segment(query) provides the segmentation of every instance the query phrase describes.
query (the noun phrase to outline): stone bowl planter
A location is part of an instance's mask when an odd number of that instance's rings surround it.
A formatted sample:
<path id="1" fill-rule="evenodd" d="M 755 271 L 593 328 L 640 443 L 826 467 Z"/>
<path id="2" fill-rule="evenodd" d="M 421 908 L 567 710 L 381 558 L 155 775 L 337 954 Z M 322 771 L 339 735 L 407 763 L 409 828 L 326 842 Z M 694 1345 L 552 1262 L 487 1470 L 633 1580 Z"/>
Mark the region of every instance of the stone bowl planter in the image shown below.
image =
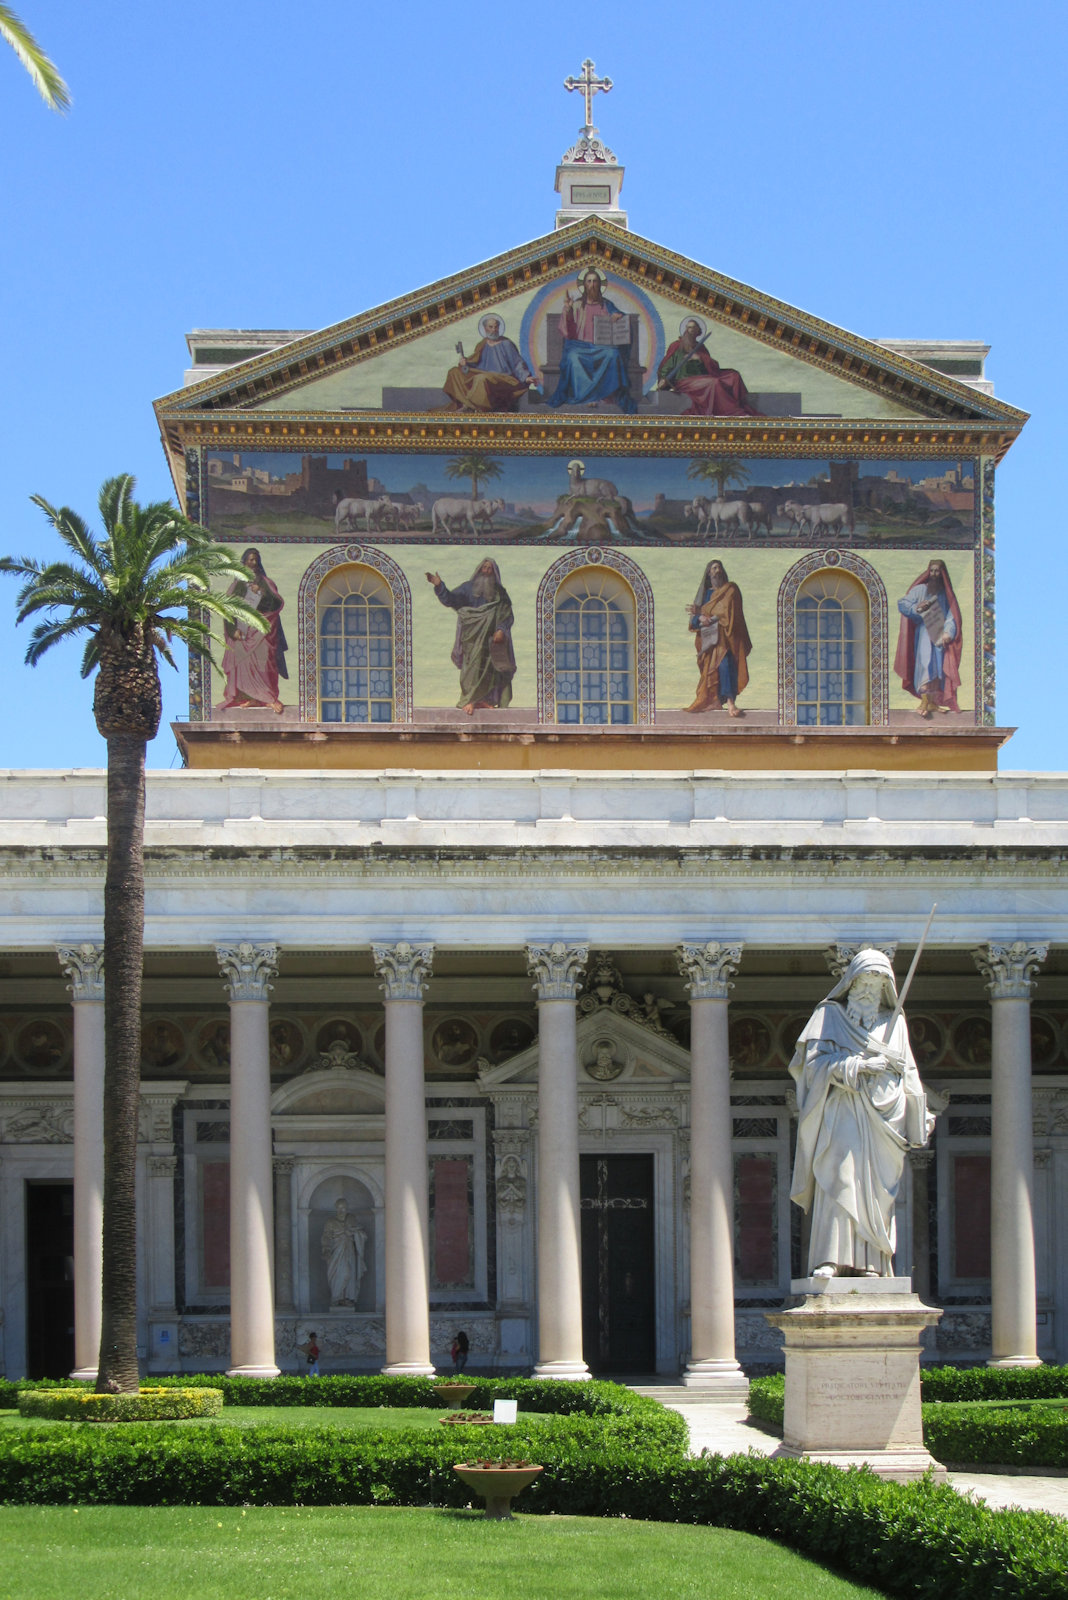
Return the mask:
<path id="1" fill-rule="evenodd" d="M 456 1382 L 444 1382 L 433 1386 L 433 1392 L 444 1404 L 455 1407 L 460 1407 L 476 1386 L 476 1384 Z"/>
<path id="2" fill-rule="evenodd" d="M 494 1419 L 492 1413 L 482 1412 L 471 1412 L 455 1411 L 451 1415 L 439 1418 L 439 1424 L 449 1426 L 480 1426 L 493 1424 Z"/>
<path id="3" fill-rule="evenodd" d="M 543 1471 L 543 1466 L 521 1461 L 487 1461 L 455 1463 L 453 1470 L 467 1486 L 485 1499 L 485 1518 L 493 1520 L 512 1520 L 511 1501 Z"/>

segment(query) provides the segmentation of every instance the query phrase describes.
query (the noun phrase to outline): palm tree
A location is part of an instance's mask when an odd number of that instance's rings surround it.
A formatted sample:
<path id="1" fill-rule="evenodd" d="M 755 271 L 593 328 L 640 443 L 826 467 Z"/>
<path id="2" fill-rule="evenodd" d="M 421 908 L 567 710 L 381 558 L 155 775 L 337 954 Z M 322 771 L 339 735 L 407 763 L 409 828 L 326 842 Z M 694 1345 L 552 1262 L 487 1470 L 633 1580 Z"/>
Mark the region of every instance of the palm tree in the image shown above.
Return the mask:
<path id="1" fill-rule="evenodd" d="M 10 45 L 33 80 L 35 86 L 49 108 L 63 113 L 71 105 L 71 96 L 67 85 L 55 66 L 39 46 L 34 36 L 7 4 L 0 3 L 0 37 Z"/>
<path id="2" fill-rule="evenodd" d="M 211 591 L 212 580 L 247 579 L 247 571 L 167 502 L 140 506 L 133 498 L 135 479 L 127 474 L 104 482 L 98 500 L 105 537 L 100 543 L 77 513 L 32 496 L 74 559 L 43 564 L 34 558 L 0 558 L 0 570 L 24 579 L 18 598 L 18 622 L 43 612 L 32 633 L 25 660 L 32 665 L 63 638 L 87 634 L 81 670 L 84 679 L 97 668 L 93 716 L 107 744 L 107 852 L 104 894 L 105 1063 L 104 1104 L 105 1169 L 103 1232 L 102 1334 L 97 1385 L 99 1391 L 137 1391 L 135 1174 L 140 1086 L 141 994 L 144 922 L 144 826 L 146 745 L 158 730 L 162 707 L 158 656 L 175 666 L 170 644 L 177 639 L 210 656 L 210 615 L 266 630 L 267 622 L 243 600 Z"/>
<path id="3" fill-rule="evenodd" d="M 693 479 L 715 482 L 717 491 L 717 499 L 723 500 L 728 487 L 732 485 L 743 488 L 749 483 L 751 475 L 749 468 L 742 462 L 727 458 L 698 458 L 691 461 L 688 470 L 688 476 Z"/>
<path id="4" fill-rule="evenodd" d="M 492 481 L 502 476 L 502 469 L 499 463 L 487 455 L 477 452 L 471 452 L 450 461 L 446 466 L 446 475 L 453 479 L 470 478 L 472 486 L 472 500 L 478 500 L 478 486 L 480 481 Z"/>

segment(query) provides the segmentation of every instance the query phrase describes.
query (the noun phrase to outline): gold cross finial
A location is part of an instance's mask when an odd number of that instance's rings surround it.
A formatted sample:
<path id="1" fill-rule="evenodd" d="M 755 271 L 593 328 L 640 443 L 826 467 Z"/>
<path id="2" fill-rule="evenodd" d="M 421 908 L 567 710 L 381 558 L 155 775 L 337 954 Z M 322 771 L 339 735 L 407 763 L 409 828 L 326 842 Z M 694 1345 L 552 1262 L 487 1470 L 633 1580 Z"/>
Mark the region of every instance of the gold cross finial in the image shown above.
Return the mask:
<path id="1" fill-rule="evenodd" d="M 595 92 L 609 92 L 613 86 L 612 80 L 607 77 L 599 78 L 595 77 L 595 67 L 591 59 L 587 58 L 583 63 L 581 77 L 570 76 L 564 80 L 564 86 L 569 92 L 578 91 L 583 94 L 585 102 L 585 128 L 590 131 L 593 126 L 592 103 Z"/>

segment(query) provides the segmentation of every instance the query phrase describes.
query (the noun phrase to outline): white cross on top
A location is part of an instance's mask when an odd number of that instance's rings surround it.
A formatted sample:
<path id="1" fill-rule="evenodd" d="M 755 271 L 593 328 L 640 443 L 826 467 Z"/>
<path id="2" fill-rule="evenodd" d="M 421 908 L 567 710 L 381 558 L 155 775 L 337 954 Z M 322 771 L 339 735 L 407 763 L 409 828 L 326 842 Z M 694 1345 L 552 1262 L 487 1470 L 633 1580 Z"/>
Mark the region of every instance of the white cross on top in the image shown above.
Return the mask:
<path id="1" fill-rule="evenodd" d="M 609 77 L 597 78 L 593 61 L 587 58 L 582 65 L 582 73 L 580 77 L 570 76 L 564 81 L 564 86 L 569 92 L 577 90 L 583 94 L 585 102 L 585 127 L 590 130 L 593 125 L 592 103 L 595 92 L 609 92 L 614 85 Z"/>

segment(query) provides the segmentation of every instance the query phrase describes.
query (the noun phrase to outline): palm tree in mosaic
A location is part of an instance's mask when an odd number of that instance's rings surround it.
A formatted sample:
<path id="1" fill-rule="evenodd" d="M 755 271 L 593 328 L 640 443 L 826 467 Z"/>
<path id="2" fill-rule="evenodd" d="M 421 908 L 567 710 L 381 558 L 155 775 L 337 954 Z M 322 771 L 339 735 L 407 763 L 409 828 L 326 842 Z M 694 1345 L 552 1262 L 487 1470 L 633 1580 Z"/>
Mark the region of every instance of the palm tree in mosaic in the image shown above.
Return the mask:
<path id="1" fill-rule="evenodd" d="M 749 468 L 744 463 L 728 458 L 698 458 L 691 461 L 688 470 L 689 478 L 716 483 L 717 499 L 725 500 L 727 488 L 732 486 L 742 489 L 749 483 L 751 475 Z"/>
<path id="2" fill-rule="evenodd" d="M 502 468 L 498 461 L 482 453 L 470 452 L 448 462 L 445 469 L 447 476 L 452 479 L 469 478 L 472 486 L 472 499 L 477 501 L 479 483 L 499 479 L 502 475 Z"/>
<path id="3" fill-rule="evenodd" d="M 7 4 L 0 3 L 0 37 L 9 44 L 29 74 L 42 98 L 50 109 L 65 112 L 71 104 L 69 89 L 56 67 L 38 44 L 32 33 Z"/>
<path id="4" fill-rule="evenodd" d="M 95 671 L 94 718 L 107 747 L 107 841 L 104 901 L 105 1063 L 104 1106 L 105 1161 L 103 1232 L 102 1333 L 97 1385 L 100 1392 L 137 1391 L 135 1174 L 140 1088 L 141 995 L 144 924 L 144 826 L 146 746 L 158 730 L 162 709 L 159 658 L 175 666 L 171 645 L 178 640 L 201 654 L 211 655 L 210 617 L 263 630 L 268 623 L 245 601 L 212 590 L 212 584 L 248 577 L 232 555 L 213 544 L 207 531 L 189 522 L 169 503 L 137 504 L 133 476 L 123 475 L 104 482 L 98 499 L 104 538 L 98 541 L 80 515 L 33 496 L 72 558 L 44 563 L 29 557 L 0 559 L 0 570 L 20 578 L 18 622 L 37 616 L 25 660 L 33 666 L 60 640 L 80 635 L 86 638 L 80 673 L 84 679 Z"/>

